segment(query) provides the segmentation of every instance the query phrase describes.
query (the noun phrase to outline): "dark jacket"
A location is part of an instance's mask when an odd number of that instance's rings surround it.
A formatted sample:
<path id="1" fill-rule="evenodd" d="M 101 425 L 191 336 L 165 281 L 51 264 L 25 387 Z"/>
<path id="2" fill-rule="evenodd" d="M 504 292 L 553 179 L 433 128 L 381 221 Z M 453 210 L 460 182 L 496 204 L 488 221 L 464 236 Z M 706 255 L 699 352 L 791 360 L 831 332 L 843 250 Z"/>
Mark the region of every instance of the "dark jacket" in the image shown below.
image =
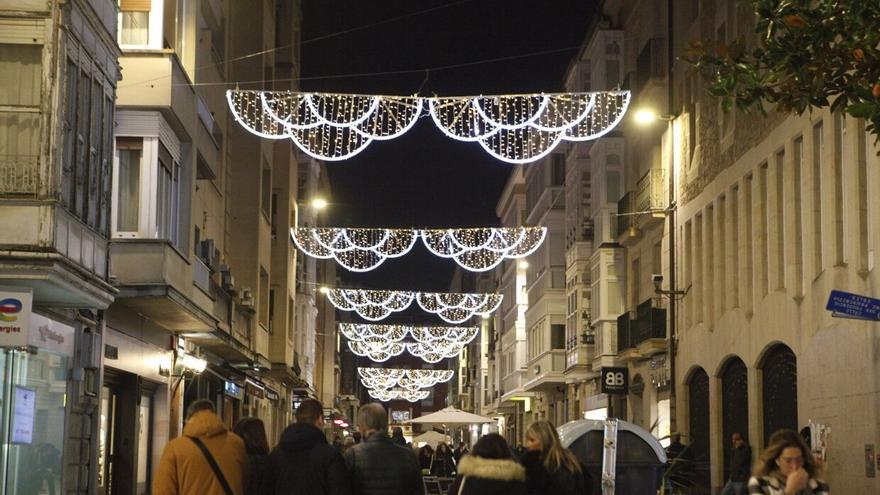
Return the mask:
<path id="1" fill-rule="evenodd" d="M 586 467 L 581 463 L 581 473 L 574 473 L 562 466 L 553 473 L 548 472 L 541 459 L 540 452 L 531 451 L 524 454 L 521 461 L 525 468 L 527 477 L 528 495 L 590 495 L 591 481 Z"/>
<path id="2" fill-rule="evenodd" d="M 348 449 L 344 456 L 351 478 L 354 495 L 422 495 L 424 491 L 418 459 L 411 449 L 394 444 L 386 432 L 373 432 L 365 441 Z"/>
<path id="3" fill-rule="evenodd" d="M 436 450 L 430 464 L 430 472 L 432 476 L 443 477 L 452 477 L 456 471 L 456 466 L 454 461 L 452 455 L 438 452 Z"/>
<path id="4" fill-rule="evenodd" d="M 730 463 L 730 481 L 737 482 L 746 482 L 750 479 L 751 463 L 751 449 L 747 444 L 743 443 L 738 447 L 733 447 Z"/>
<path id="5" fill-rule="evenodd" d="M 460 490 L 461 495 L 527 495 L 526 480 L 526 470 L 514 459 L 490 459 L 468 455 L 463 455 L 458 467 L 458 475 L 449 491 L 450 495 L 458 495 Z"/>
<path id="6" fill-rule="evenodd" d="M 334 448 L 328 444 L 323 432 L 315 426 L 307 424 L 294 424 L 284 429 L 278 446 L 270 454 L 261 489 L 262 495 L 314 494 L 319 495 L 349 495 L 351 491 L 350 479 L 341 454 Z"/>
<path id="7" fill-rule="evenodd" d="M 244 495 L 259 495 L 260 491 L 265 475 L 268 458 L 266 454 L 248 452 L 248 474 L 247 482 L 244 488 Z"/>

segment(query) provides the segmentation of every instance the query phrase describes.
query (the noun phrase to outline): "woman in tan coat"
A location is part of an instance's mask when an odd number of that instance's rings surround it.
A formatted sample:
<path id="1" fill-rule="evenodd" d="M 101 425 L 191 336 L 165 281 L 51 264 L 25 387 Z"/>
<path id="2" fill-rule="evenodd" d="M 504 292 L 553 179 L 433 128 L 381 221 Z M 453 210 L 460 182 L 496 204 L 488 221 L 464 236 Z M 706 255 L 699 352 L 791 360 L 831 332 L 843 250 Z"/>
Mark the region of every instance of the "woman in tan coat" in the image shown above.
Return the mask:
<path id="1" fill-rule="evenodd" d="M 166 444 L 154 479 L 152 491 L 153 495 L 242 495 L 247 475 L 248 458 L 243 440 L 227 429 L 224 423 L 215 413 L 213 403 L 206 400 L 200 400 L 193 403 L 188 410 L 188 417 L 182 435 Z M 197 441 L 202 443 L 208 450 L 218 466 L 229 488 L 226 489 L 209 462 L 205 454 L 198 445 Z"/>

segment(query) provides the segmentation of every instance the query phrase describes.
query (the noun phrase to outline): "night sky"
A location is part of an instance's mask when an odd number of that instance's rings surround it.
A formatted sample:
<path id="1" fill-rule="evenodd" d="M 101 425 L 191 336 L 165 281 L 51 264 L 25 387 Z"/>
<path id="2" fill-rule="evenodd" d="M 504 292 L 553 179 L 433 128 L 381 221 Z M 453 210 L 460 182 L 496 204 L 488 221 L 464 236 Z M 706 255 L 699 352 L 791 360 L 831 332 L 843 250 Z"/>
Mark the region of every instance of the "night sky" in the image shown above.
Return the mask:
<path id="1" fill-rule="evenodd" d="M 561 91 L 564 72 L 583 41 L 594 12 L 593 0 L 447 0 L 303 0 L 302 91 L 397 95 L 446 96 Z M 495 207 L 512 165 L 491 158 L 477 143 L 463 143 L 447 138 L 425 114 L 409 132 L 394 140 L 372 143 L 363 153 L 343 162 L 328 162 L 332 193 L 328 226 L 363 227 L 468 227 L 497 225 Z M 455 262 L 430 256 L 419 242 L 408 256 L 386 261 L 380 268 L 366 274 L 352 274 L 341 268 L 342 286 L 445 291 Z M 510 57 L 506 60 L 446 69 L 442 67 Z M 386 73 L 381 75 L 357 76 L 367 73 Z"/>

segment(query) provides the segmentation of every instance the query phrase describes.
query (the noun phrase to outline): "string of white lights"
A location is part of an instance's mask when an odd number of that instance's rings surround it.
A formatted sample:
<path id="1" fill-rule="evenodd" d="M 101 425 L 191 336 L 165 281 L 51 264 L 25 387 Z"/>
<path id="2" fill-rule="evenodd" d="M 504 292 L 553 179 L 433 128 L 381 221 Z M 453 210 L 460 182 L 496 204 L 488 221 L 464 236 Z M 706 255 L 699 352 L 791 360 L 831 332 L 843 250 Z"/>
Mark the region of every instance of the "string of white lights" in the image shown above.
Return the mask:
<path id="1" fill-rule="evenodd" d="M 334 258 L 338 264 L 351 271 L 364 272 L 377 268 L 387 259 L 403 256 L 411 250 L 417 238 L 421 238 L 425 246 L 435 255 L 455 260 L 461 267 L 473 271 L 482 272 L 495 268 L 505 259 L 522 258 L 534 252 L 543 242 L 546 236 L 546 227 L 501 227 L 433 229 L 349 228 L 319 227 L 291 228 L 291 237 L 299 249 L 311 256 L 323 259 Z"/>
<path id="2" fill-rule="evenodd" d="M 402 389 L 392 389 L 388 390 L 380 389 L 368 389 L 369 395 L 373 398 L 383 402 L 400 399 L 401 400 L 406 400 L 410 402 L 417 402 L 425 399 L 430 395 L 430 391 L 426 390 L 418 391 L 413 391 Z"/>
<path id="3" fill-rule="evenodd" d="M 418 342 L 429 343 L 437 341 L 459 342 L 465 344 L 471 342 L 476 336 L 479 331 L 479 327 L 473 326 L 468 327 L 389 325 L 354 323 L 339 323 L 338 327 L 341 334 L 349 340 L 360 341 L 377 338 L 389 343 L 394 342 L 400 342 L 408 335 Z"/>
<path id="4" fill-rule="evenodd" d="M 358 368 L 361 381 L 366 388 L 374 388 L 387 389 L 398 387 L 408 390 L 414 391 L 435 386 L 436 384 L 448 382 L 455 375 L 453 370 L 407 369 L 381 368 L 362 368 Z"/>
<path id="5" fill-rule="evenodd" d="M 289 138 L 306 153 L 318 159 L 331 161 L 348 159 L 361 152 L 374 140 L 387 140 L 400 136 L 412 127 L 425 107 L 440 130 L 453 139 L 470 142 L 476 141 L 495 158 L 510 163 L 526 163 L 538 160 L 550 153 L 561 141 L 582 141 L 598 138 L 614 128 L 626 112 L 630 99 L 629 91 L 550 94 L 522 94 L 483 96 L 430 97 L 259 91 L 249 90 L 228 90 L 226 94 L 229 107 L 235 119 L 247 130 L 261 137 L 273 139 Z"/>
<path id="6" fill-rule="evenodd" d="M 406 351 L 428 363 L 436 363 L 448 358 L 457 357 L 468 343 L 452 340 L 437 340 L 430 342 L 412 342 L 408 343 L 392 342 L 374 337 L 362 340 L 348 342 L 349 349 L 356 355 L 366 357 L 374 362 L 381 363 L 401 354 Z"/>
<path id="7" fill-rule="evenodd" d="M 382 264 L 386 259 L 400 257 L 410 251 L 419 236 L 419 231 L 412 229 L 346 228 L 335 228 L 321 227 L 309 228 L 290 228 L 292 239 L 299 249 L 311 256 L 322 259 L 334 258 L 338 264 L 351 271 L 362 272 L 371 270 Z"/>
<path id="8" fill-rule="evenodd" d="M 365 319 L 372 321 L 380 321 L 394 312 L 402 311 L 409 307 L 415 299 L 423 310 L 435 314 L 448 323 L 456 324 L 464 322 L 477 314 L 487 314 L 495 311 L 501 303 L 503 296 L 499 294 L 465 293 L 440 293 L 384 290 L 352 289 L 328 289 L 323 291 L 333 306 L 342 311 L 353 311 Z"/>

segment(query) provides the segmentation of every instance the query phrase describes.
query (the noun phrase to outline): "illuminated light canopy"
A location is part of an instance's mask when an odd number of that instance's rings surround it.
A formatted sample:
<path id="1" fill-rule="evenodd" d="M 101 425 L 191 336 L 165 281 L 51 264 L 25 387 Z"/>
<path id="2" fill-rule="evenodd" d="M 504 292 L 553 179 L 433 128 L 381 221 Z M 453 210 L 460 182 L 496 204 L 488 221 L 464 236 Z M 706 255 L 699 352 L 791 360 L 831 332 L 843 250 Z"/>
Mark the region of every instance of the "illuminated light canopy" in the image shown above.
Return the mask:
<path id="1" fill-rule="evenodd" d="M 390 343 L 384 347 L 376 347 L 361 341 L 348 341 L 349 349 L 356 355 L 366 357 L 375 362 L 384 362 L 393 357 L 402 354 L 406 348 L 405 344 L 397 343 Z"/>
<path id="2" fill-rule="evenodd" d="M 380 321 L 394 312 L 401 312 L 411 305 L 415 296 L 415 292 L 401 291 L 354 289 L 329 289 L 326 294 L 331 303 L 338 309 L 346 311 L 354 311 L 363 318 L 372 321 Z"/>
<path id="3" fill-rule="evenodd" d="M 429 97 L 285 92 L 242 90 L 229 90 L 226 94 L 229 107 L 235 119 L 247 130 L 261 137 L 272 139 L 290 139 L 307 154 L 318 159 L 331 161 L 347 159 L 361 152 L 374 140 L 388 140 L 402 135 L 412 127 L 426 105 L 433 121 L 444 134 L 456 140 L 479 143 L 492 156 L 509 163 L 526 163 L 538 160 L 551 152 L 561 141 L 583 141 L 600 137 L 615 127 L 625 113 L 630 101 L 630 93 L 625 91 L 549 94 L 523 94 L 480 96 Z"/>
<path id="4" fill-rule="evenodd" d="M 432 387 L 437 384 L 448 382 L 454 376 L 454 370 L 405 369 L 366 368 L 357 368 L 364 387 L 376 389 L 389 389 L 397 387 L 412 391 L 416 391 L 426 388 Z"/>
<path id="5" fill-rule="evenodd" d="M 540 246 L 546 237 L 546 227 L 507 227 L 428 229 L 419 230 L 411 229 L 304 227 L 291 229 L 291 237 L 299 249 L 311 256 L 323 259 L 334 258 L 338 264 L 351 271 L 364 272 L 380 266 L 386 259 L 403 256 L 409 252 L 417 239 L 421 238 L 425 246 L 435 255 L 455 260 L 461 267 L 473 271 L 487 271 L 497 266 L 505 259 L 514 259 L 528 256 Z"/>
<path id="6" fill-rule="evenodd" d="M 465 344 L 447 342 L 441 343 L 424 343 L 419 342 L 415 343 L 407 343 L 406 346 L 409 353 L 429 363 L 437 363 L 444 359 L 451 358 L 459 355 L 462 351 Z"/>
<path id="7" fill-rule="evenodd" d="M 431 229 L 421 230 L 422 240 L 426 247 L 437 256 L 453 259 L 462 267 L 472 271 L 486 271 L 496 267 L 505 259 L 514 259 L 528 256 L 540 246 L 546 237 L 546 227 L 501 227 L 495 228 Z"/>
<path id="8" fill-rule="evenodd" d="M 442 319 L 453 324 L 462 323 L 476 314 L 492 313 L 501 303 L 503 296 L 499 294 L 465 293 L 440 293 L 360 289 L 328 289 L 325 293 L 329 300 L 337 309 L 345 311 L 354 311 L 363 318 L 372 321 L 380 321 L 394 312 L 404 311 L 415 299 L 423 310 L 436 314 Z"/>
<path id="9" fill-rule="evenodd" d="M 417 402 L 425 399 L 430 395 L 430 391 L 425 390 L 421 391 L 412 391 L 404 389 L 392 389 L 388 390 L 376 389 L 369 389 L 368 392 L 371 397 L 380 401 L 385 402 L 393 400 L 406 400 L 410 402 Z"/>
<path id="10" fill-rule="evenodd" d="M 419 236 L 419 231 L 412 229 L 348 228 L 336 228 L 319 227 L 315 228 L 291 228 L 291 237 L 299 249 L 311 256 L 323 259 L 333 258 L 338 264 L 351 271 L 362 272 L 371 270 L 382 264 L 386 259 L 402 256 L 409 252 Z"/>
<path id="11" fill-rule="evenodd" d="M 379 338 L 389 342 L 400 342 L 409 335 L 417 342 L 430 343 L 436 341 L 460 342 L 466 344 L 472 341 L 479 332 L 479 327 L 473 326 L 466 327 L 452 326 L 423 326 L 391 325 L 352 323 L 339 323 L 338 327 L 341 334 L 349 340 L 362 341 L 374 338 Z"/>
<path id="12" fill-rule="evenodd" d="M 466 321 L 476 314 L 485 313 L 490 313 L 496 310 L 501 303 L 503 297 L 498 294 L 438 293 L 421 293 L 416 293 L 416 301 L 423 310 L 436 314 L 445 321 L 455 324 Z"/>

